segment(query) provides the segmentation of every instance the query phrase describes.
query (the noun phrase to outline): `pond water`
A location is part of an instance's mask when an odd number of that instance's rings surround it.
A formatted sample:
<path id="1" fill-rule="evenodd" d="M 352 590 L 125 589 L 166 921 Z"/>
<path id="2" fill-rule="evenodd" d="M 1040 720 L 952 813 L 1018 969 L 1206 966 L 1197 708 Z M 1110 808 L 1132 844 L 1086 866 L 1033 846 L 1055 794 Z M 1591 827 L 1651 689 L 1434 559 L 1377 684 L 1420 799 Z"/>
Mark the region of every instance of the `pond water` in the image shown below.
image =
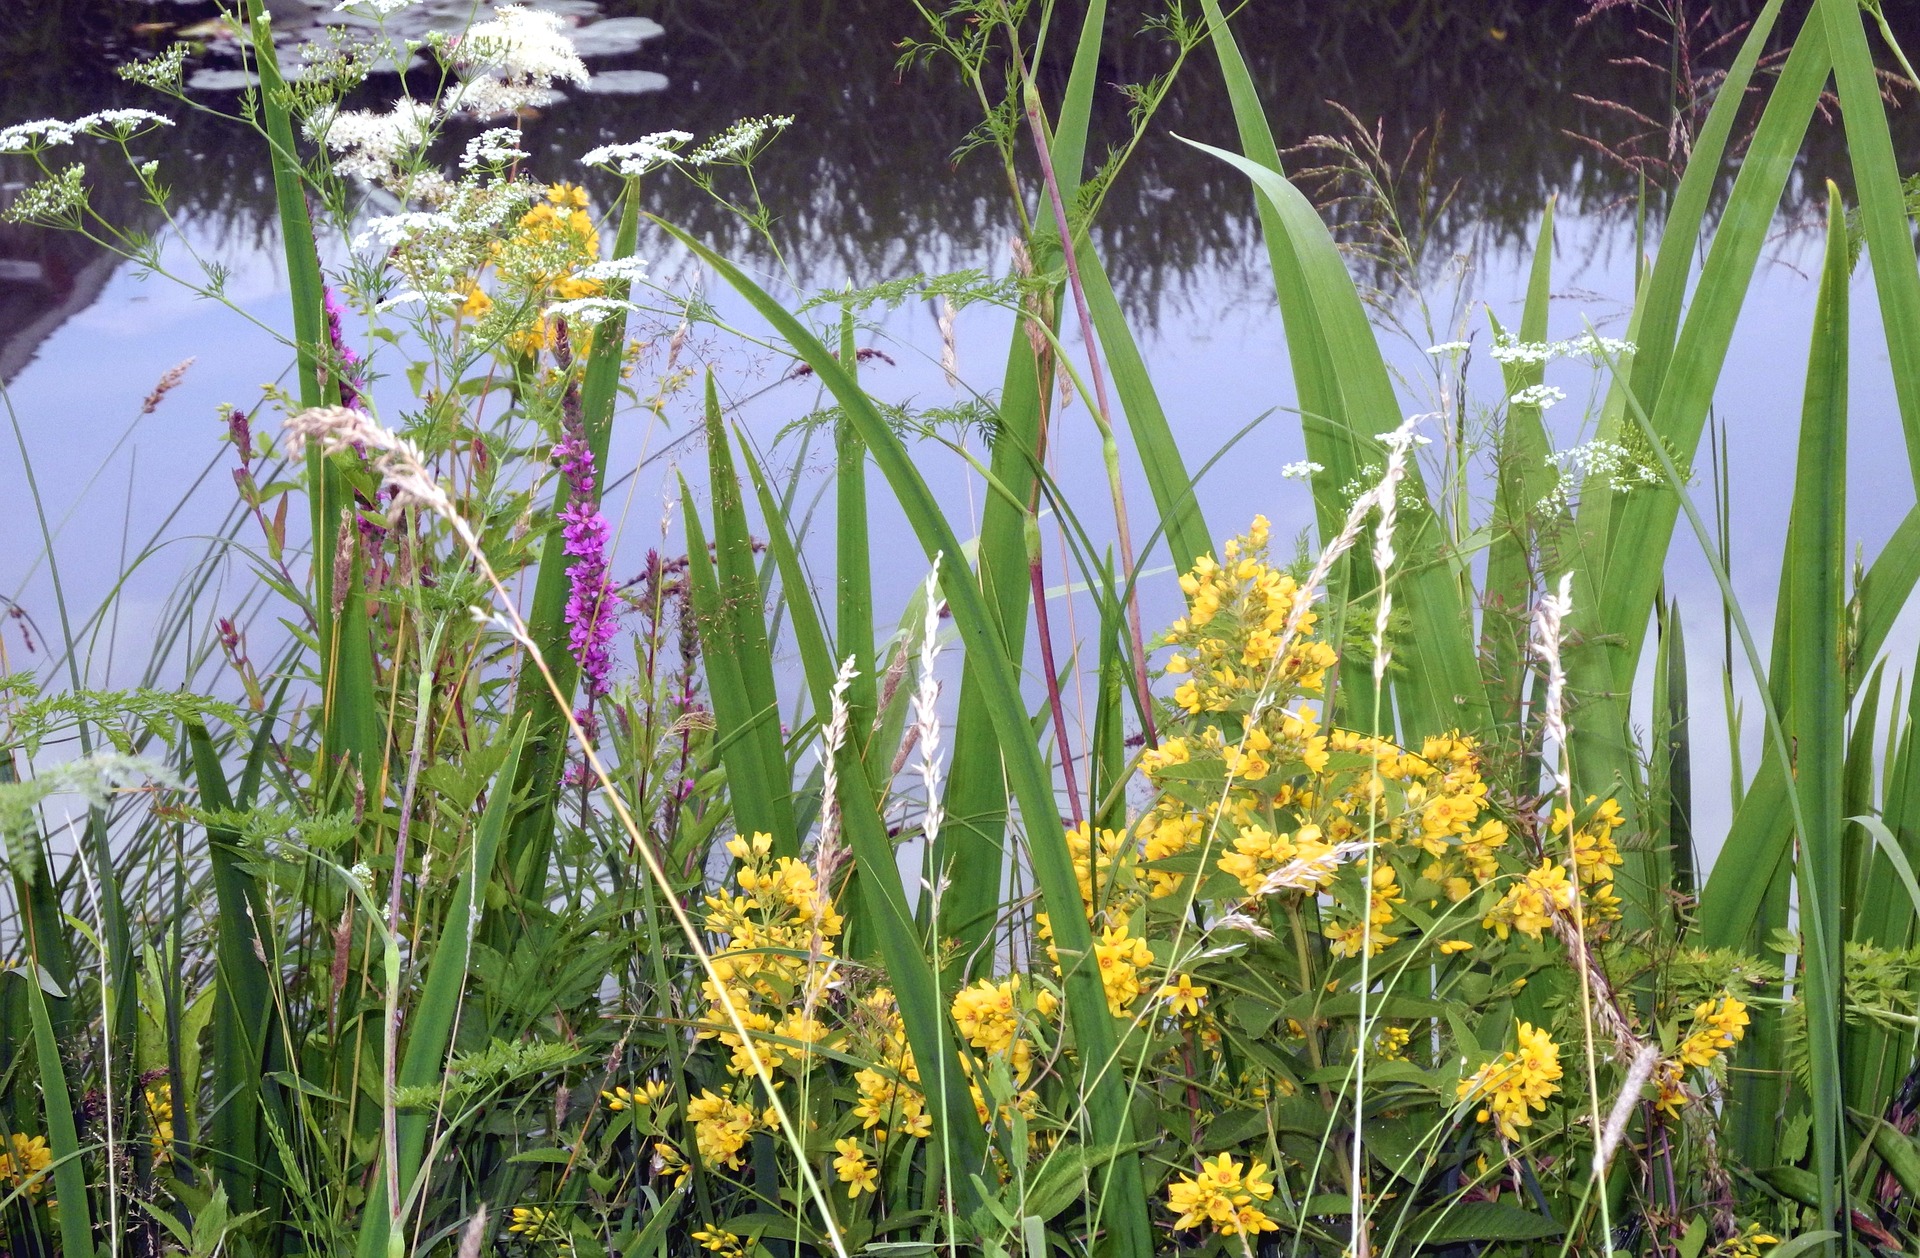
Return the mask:
<path id="1" fill-rule="evenodd" d="M 66 617 L 90 685 L 129 684 L 141 676 L 225 686 L 204 667 L 219 616 L 257 616 L 265 593 L 242 556 L 205 562 L 234 505 L 217 406 L 252 403 L 288 366 L 270 331 L 289 323 L 263 150 L 244 129 L 211 113 L 174 109 L 178 126 L 150 145 L 179 202 L 165 258 L 219 257 L 232 267 L 225 293 L 252 321 L 74 240 L 0 227 L 0 382 L 13 427 L 0 466 L 0 594 L 20 613 L 0 626 L 5 668 L 46 668 Z M 1338 101 L 1402 165 L 1394 205 L 1418 231 L 1421 301 L 1399 291 L 1385 305 L 1409 412 L 1433 410 L 1428 343 L 1487 335 L 1486 309 L 1514 322 L 1543 204 L 1558 197 L 1552 334 L 1619 330 L 1633 290 L 1639 167 L 1658 179 L 1668 140 L 1625 111 L 1666 123 L 1673 96 L 1671 51 L 1630 7 L 1593 14 L 1579 0 L 1356 0 L 1332 6 L 1253 0 L 1235 21 L 1283 146 L 1351 129 Z M 778 263 L 697 189 L 655 180 L 649 208 L 800 291 L 971 266 L 1005 274 L 1013 215 L 1003 173 L 983 155 L 952 162 L 976 107 L 944 68 L 900 68 L 901 43 L 923 29 L 913 5 L 896 0 L 542 0 L 578 24 L 595 80 L 525 123 L 536 177 L 577 178 L 576 156 L 597 144 L 671 127 L 708 135 L 740 116 L 784 112 L 797 121 L 754 168 L 774 221 Z M 1278 469 L 1303 455 L 1280 323 L 1245 181 L 1175 135 L 1233 146 L 1233 126 L 1209 53 L 1191 60 L 1106 205 L 1096 234 L 1191 468 L 1265 414 L 1202 483 L 1209 525 L 1224 534 L 1264 511 L 1284 538 L 1310 526 L 1307 492 Z M 1816 191 L 1839 164 L 1838 133 L 1817 124 L 1746 309 L 1716 404 L 1728 434 L 1734 583 L 1760 635 L 1772 615 L 1818 254 Z M 154 101 L 111 75 L 111 65 L 185 35 L 209 41 L 192 68 L 198 101 L 231 112 L 244 77 L 196 0 L 65 0 L 0 14 L 0 124 Z M 1870 559 L 1914 500 L 1868 273 L 1856 275 L 1851 489 L 1856 537 Z M 685 406 L 657 421 L 621 420 L 612 461 L 626 476 L 608 507 L 622 533 L 617 564 L 637 569 L 648 547 L 676 544 L 666 502 L 678 459 L 704 481 Z M 863 335 L 883 353 L 866 377 L 885 396 L 935 406 L 957 397 L 942 371 L 936 311 L 909 303 Z M 695 341 L 716 357 L 731 398 L 778 468 L 791 469 L 801 449 L 774 436 L 820 403 L 810 382 L 782 380 L 780 363 Z M 1697 721 L 1718 729 L 1720 598 L 1695 543 L 1682 535 L 1668 562 L 1669 589 L 1687 617 Z M 1057 473 L 1092 521 L 1105 495 L 1093 425 L 1079 406 L 1066 412 Z M 964 391 L 997 388 L 1008 321 L 974 307 L 955 326 Z M 1116 4 L 1103 83 L 1137 82 L 1167 67 L 1166 45 L 1141 33 L 1138 8 Z M 894 512 L 877 500 L 882 607 L 900 607 L 925 566 Z M 1698 825 L 1709 848 L 1726 819 L 1726 748 L 1697 735 Z M 1688 49 L 1703 82 L 1731 53 L 1710 46 L 1749 15 L 1739 1 L 1708 5 Z M 340 26 L 329 1 L 273 0 L 277 26 L 288 49 Z M 103 160 L 91 180 L 97 205 L 126 227 L 160 230 Z M 1551 416 L 1562 447 L 1578 442 L 1594 378 L 1575 371 L 1551 378 L 1571 395 Z M 963 462 L 929 447 L 923 466 L 962 518 L 976 505 Z M 1148 623 L 1174 615 L 1178 592 L 1165 574 L 1147 581 Z M 685 260 L 653 239 L 641 247 L 681 287 L 698 281 Z M 456 26 L 474 6 L 464 0 L 428 0 L 416 20 Z M 1902 160 L 1920 154 L 1920 110 L 1894 114 Z M 1098 103 L 1102 136 L 1123 138 L 1125 101 L 1111 90 Z M 150 415 L 141 406 L 163 373 L 192 358 L 182 381 Z M 1065 40 L 1040 65 L 1043 87 L 1059 89 Z M 33 503 L 37 493 L 59 562 L 56 588 Z M 186 615 L 181 590 L 191 577 L 213 583 Z M 723 316 L 747 318 L 729 294 L 706 290 Z M 803 492 L 826 485 L 825 466 L 801 466 Z M 398 90 L 391 74 L 366 88 L 369 104 Z M 1130 502 L 1150 502 L 1137 468 L 1128 468 Z M 1483 365 L 1471 377 L 1486 400 L 1499 388 Z M 1333 207 L 1354 240 L 1364 238 L 1349 208 Z M 270 618 L 253 625 L 256 647 L 276 634 Z M 0 166 L 0 198 L 24 176 Z M 1172 562 L 1163 549 L 1142 563 L 1164 573 Z"/>

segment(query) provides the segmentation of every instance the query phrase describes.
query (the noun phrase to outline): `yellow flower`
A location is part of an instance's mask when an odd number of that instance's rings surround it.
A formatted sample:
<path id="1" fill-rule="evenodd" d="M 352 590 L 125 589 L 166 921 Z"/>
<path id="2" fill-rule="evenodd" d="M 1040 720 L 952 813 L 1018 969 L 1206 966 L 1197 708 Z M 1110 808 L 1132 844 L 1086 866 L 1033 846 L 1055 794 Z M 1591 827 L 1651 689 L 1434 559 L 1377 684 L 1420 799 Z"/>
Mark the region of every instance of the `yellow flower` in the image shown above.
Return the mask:
<path id="1" fill-rule="evenodd" d="M 636 1099 L 633 1093 L 627 1088 L 623 1086 L 617 1086 L 611 1090 L 602 1090 L 600 1096 L 605 1101 L 609 1111 L 617 1113 L 626 1109 L 635 1104 Z"/>
<path id="2" fill-rule="evenodd" d="M 1094 951 L 1110 1010 L 1114 1017 L 1126 1017 L 1141 992 L 1139 971 L 1152 963 L 1152 951 L 1143 939 L 1130 938 L 1125 921 L 1105 929 L 1096 943 Z"/>
<path id="3" fill-rule="evenodd" d="M 490 295 L 475 282 L 470 281 L 458 311 L 461 317 L 476 319 L 482 318 L 493 309 L 493 301 Z"/>
<path id="4" fill-rule="evenodd" d="M 170 1158 L 174 1139 L 174 1113 L 170 1081 L 163 1079 L 143 1090 L 144 1099 L 151 1124 L 150 1145 L 154 1163 L 159 1166 Z"/>
<path id="5" fill-rule="evenodd" d="M 1678 1061 L 1667 1060 L 1659 1063 L 1652 1078 L 1657 1091 L 1655 1106 L 1667 1118 L 1677 1118 L 1690 1099 L 1682 1087 L 1682 1067 Z"/>
<path id="6" fill-rule="evenodd" d="M 1477 1122 L 1493 1122 L 1504 1140 L 1518 1140 L 1518 1128 L 1531 1125 L 1531 1111 L 1544 1111 L 1547 1099 L 1559 1091 L 1558 1082 L 1563 1073 L 1559 1060 L 1559 1049 L 1547 1032 L 1522 1021 L 1518 1028 L 1518 1048 L 1483 1066 L 1457 1086 L 1457 1096 L 1462 1101 L 1480 1101 L 1483 1107 L 1476 1114 Z"/>
<path id="7" fill-rule="evenodd" d="M 695 1125 L 696 1146 L 705 1162 L 738 1170 L 742 1164 L 741 1151 L 760 1121 L 753 1109 L 717 1095 L 706 1089 L 700 1097 L 692 1099 L 687 1106 L 687 1119 Z"/>
<path id="8" fill-rule="evenodd" d="M 1217 1234 L 1231 1236 L 1276 1230 L 1278 1226 L 1253 1204 L 1271 1199 L 1274 1189 L 1267 1166 L 1257 1160 L 1245 1169 L 1225 1151 L 1212 1160 L 1203 1160 L 1198 1174 L 1175 1180 L 1168 1189 L 1168 1205 L 1177 1215 L 1174 1227 L 1180 1230 L 1209 1225 Z"/>
<path id="9" fill-rule="evenodd" d="M 1440 943 L 1437 950 L 1443 955 L 1452 955 L 1470 950 L 1475 946 L 1467 941 L 1455 939 L 1448 939 Z"/>
<path id="10" fill-rule="evenodd" d="M 725 1258 L 745 1258 L 745 1247 L 741 1237 L 715 1225 L 710 1224 L 692 1233 L 692 1238 L 705 1249 Z"/>
<path id="11" fill-rule="evenodd" d="M 1683 1043 L 1678 1054 L 1681 1061 L 1692 1067 L 1708 1067 L 1741 1039 L 1749 1020 L 1744 1003 L 1728 995 L 1717 1002 L 1710 1000 L 1699 1005 L 1694 1012 L 1694 1029 Z"/>
<path id="12" fill-rule="evenodd" d="M 877 1168 L 872 1165 L 864 1148 L 855 1139 L 843 1138 L 836 1141 L 835 1145 L 838 1155 L 834 1160 L 834 1167 L 840 1181 L 848 1185 L 848 1197 L 854 1200 L 863 1191 L 877 1194 L 878 1178 Z"/>
<path id="13" fill-rule="evenodd" d="M 557 1212 L 539 1207 L 514 1207 L 511 1211 L 510 1220 L 507 1231 L 526 1240 L 555 1242 L 560 1251 L 572 1253 L 572 1246 L 564 1223 Z"/>
<path id="14" fill-rule="evenodd" d="M 655 1142 L 653 1172 L 663 1178 L 672 1177 L 675 1188 L 684 1185 L 690 1173 L 690 1165 L 673 1145 L 664 1141 Z"/>
<path id="15" fill-rule="evenodd" d="M 1712 1258 L 1759 1258 L 1762 1247 L 1780 1243 L 1778 1238 L 1764 1231 L 1759 1223 L 1751 1223 L 1743 1226 L 1740 1232 L 1717 1245 L 1709 1253 Z"/>
<path id="16" fill-rule="evenodd" d="M 39 1194 L 47 1184 L 45 1174 L 52 1165 L 53 1158 L 45 1138 L 40 1136 L 29 1137 L 17 1132 L 10 1135 L 10 1152 L 0 1153 L 0 1177 L 17 1188 L 24 1185 L 30 1194 Z"/>
<path id="17" fill-rule="evenodd" d="M 1197 1017 L 1208 993 L 1207 987 L 1194 984 L 1189 975 L 1182 974 L 1175 983 L 1164 985 L 1157 994 L 1157 998 L 1168 1002 L 1174 1012 Z"/>

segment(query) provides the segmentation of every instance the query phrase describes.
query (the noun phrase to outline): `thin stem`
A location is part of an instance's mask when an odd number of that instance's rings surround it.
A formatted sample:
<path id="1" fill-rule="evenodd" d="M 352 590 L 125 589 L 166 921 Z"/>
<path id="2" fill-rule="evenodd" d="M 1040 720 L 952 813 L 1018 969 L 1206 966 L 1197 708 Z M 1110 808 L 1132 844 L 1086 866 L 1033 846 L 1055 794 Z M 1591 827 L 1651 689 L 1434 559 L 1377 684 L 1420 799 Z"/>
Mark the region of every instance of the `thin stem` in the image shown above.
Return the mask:
<path id="1" fill-rule="evenodd" d="M 1094 415 L 1101 430 L 1104 458 L 1114 504 L 1123 575 L 1128 587 L 1127 609 L 1136 688 L 1144 733 L 1150 746 L 1158 741 L 1154 725 L 1139 602 L 1135 582 L 1135 560 L 1104 371 L 1101 366 L 1098 344 L 1078 265 L 1075 244 L 1053 164 L 1037 90 L 1016 47 L 1015 58 L 1025 85 L 1025 111 L 1060 240 L 1065 267 L 1089 361 L 1097 409 Z"/>

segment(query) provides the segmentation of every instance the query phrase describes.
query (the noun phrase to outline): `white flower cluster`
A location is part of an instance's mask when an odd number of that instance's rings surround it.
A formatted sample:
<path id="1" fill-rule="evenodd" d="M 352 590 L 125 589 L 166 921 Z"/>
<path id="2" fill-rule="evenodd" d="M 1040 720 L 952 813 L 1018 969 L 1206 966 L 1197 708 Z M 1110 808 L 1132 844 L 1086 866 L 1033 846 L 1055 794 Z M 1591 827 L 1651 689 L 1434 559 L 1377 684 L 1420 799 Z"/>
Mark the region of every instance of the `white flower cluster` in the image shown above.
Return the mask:
<path id="1" fill-rule="evenodd" d="M 639 309 L 630 302 L 606 297 L 591 296 L 556 302 L 547 308 L 548 316 L 591 325 L 596 325 L 619 314 Z"/>
<path id="2" fill-rule="evenodd" d="M 384 313 L 407 305 L 424 304 L 428 309 L 445 313 L 451 313 L 458 308 L 464 298 L 461 293 L 423 292 L 413 289 L 406 289 L 380 302 L 376 308 L 379 312 Z"/>
<path id="3" fill-rule="evenodd" d="M 478 117 L 495 117 L 550 103 L 557 97 L 552 85 L 559 80 L 584 85 L 590 76 L 559 15 L 514 4 L 496 7 L 494 20 L 472 26 L 455 46 L 456 64 L 466 78 L 447 95 L 448 109 Z"/>
<path id="4" fill-rule="evenodd" d="M 1511 333 L 1496 334 L 1490 353 L 1495 360 L 1503 364 L 1542 365 L 1557 358 L 1580 357 L 1593 358 L 1630 356 L 1637 350 L 1631 342 L 1600 336 L 1587 332 L 1566 340 L 1554 342 L 1524 342 Z"/>
<path id="5" fill-rule="evenodd" d="M 77 226 L 76 216 L 86 203 L 85 168 L 76 164 L 21 190 L 0 214 L 0 222 L 70 227 Z"/>
<path id="6" fill-rule="evenodd" d="M 115 68 L 116 74 L 122 79 L 164 92 L 177 93 L 180 89 L 186 58 L 192 51 L 192 46 L 184 42 L 177 42 L 155 57 L 123 63 Z"/>
<path id="7" fill-rule="evenodd" d="M 126 108 L 99 111 L 71 121 L 42 119 L 0 128 L 0 154 L 23 154 L 68 144 L 81 135 L 124 141 L 152 126 L 172 126 L 172 120 L 144 109 Z"/>
<path id="8" fill-rule="evenodd" d="M 1568 396 L 1564 390 L 1551 385 L 1537 384 L 1522 389 L 1512 394 L 1508 399 L 1509 405 L 1519 407 L 1534 407 L 1544 411 Z"/>
<path id="9" fill-rule="evenodd" d="M 468 142 L 459 163 L 462 169 L 470 171 L 482 168 L 501 169 L 530 155 L 519 147 L 520 133 L 512 128 L 494 128 L 485 131 Z"/>
<path id="10" fill-rule="evenodd" d="M 748 160 L 766 138 L 792 125 L 794 119 L 788 115 L 769 115 L 757 118 L 741 119 L 687 155 L 685 160 L 689 166 L 701 166 Z"/>
<path id="11" fill-rule="evenodd" d="M 399 174 L 401 164 L 432 141 L 438 114 L 432 104 L 402 97 L 387 112 L 320 110 L 311 115 L 304 126 L 307 137 L 336 153 L 335 169 L 344 176 L 363 178 L 378 184 L 391 184 Z"/>
<path id="12" fill-rule="evenodd" d="M 1470 343 L 1463 340 L 1455 340 L 1428 347 L 1426 353 L 1435 357 L 1446 356 L 1456 356 L 1467 351 L 1470 347 Z"/>
<path id="13" fill-rule="evenodd" d="M 645 259 L 635 256 L 602 260 L 578 269 L 575 273 L 577 279 L 605 282 L 628 283 L 642 283 L 648 278 L 648 263 Z"/>
<path id="14" fill-rule="evenodd" d="M 377 17 L 386 17 L 414 4 L 417 0 L 342 0 L 335 7 L 334 12 L 343 12 L 352 9 L 363 10 Z"/>
<path id="15" fill-rule="evenodd" d="M 582 165 L 604 169 L 629 177 L 637 177 L 680 160 L 678 148 L 694 138 L 686 131 L 668 130 L 653 133 L 633 142 L 600 146 L 590 151 L 581 158 Z"/>
<path id="16" fill-rule="evenodd" d="M 1307 481 L 1314 475 L 1325 470 L 1324 466 L 1308 460 L 1301 460 L 1283 464 L 1280 473 L 1283 478 Z"/>
<path id="17" fill-rule="evenodd" d="M 463 299 L 473 275 L 491 259 L 493 247 L 502 229 L 523 211 L 536 191 L 530 184 L 500 181 L 484 184 L 467 180 L 450 186 L 446 198 L 436 210 L 407 212 L 370 218 L 351 243 L 356 251 L 378 250 L 405 290 L 385 303 L 390 305 L 403 299 L 425 301 L 430 312 L 443 309 L 450 294 L 455 305 Z"/>
<path id="18" fill-rule="evenodd" d="M 1625 446 L 1617 442 L 1597 439 L 1569 449 L 1548 454 L 1545 463 L 1559 472 L 1559 480 L 1538 505 L 1542 511 L 1557 512 L 1567 507 L 1573 482 L 1580 480 L 1596 480 L 1614 491 L 1623 493 L 1660 484 L 1662 477 L 1659 469 L 1639 458 Z"/>

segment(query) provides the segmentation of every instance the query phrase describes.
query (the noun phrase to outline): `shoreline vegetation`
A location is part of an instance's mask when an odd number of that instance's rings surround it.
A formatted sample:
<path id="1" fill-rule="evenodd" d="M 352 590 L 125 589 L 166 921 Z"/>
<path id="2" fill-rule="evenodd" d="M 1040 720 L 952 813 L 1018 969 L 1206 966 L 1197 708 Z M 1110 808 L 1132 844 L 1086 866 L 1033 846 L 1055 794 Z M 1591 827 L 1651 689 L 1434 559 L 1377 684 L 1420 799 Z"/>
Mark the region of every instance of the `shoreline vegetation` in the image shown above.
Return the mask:
<path id="1" fill-rule="evenodd" d="M 1876 557 L 1848 563 L 1849 366 L 1882 352 L 1920 487 L 1920 271 L 1900 112 L 1917 86 L 1898 32 L 1874 3 L 1593 4 L 1570 30 L 1629 7 L 1665 103 L 1585 100 L 1645 128 L 1595 156 L 1629 172 L 1645 250 L 1622 335 L 1548 338 L 1555 201 L 1525 205 L 1534 260 L 1522 308 L 1438 313 L 1420 301 L 1429 247 L 1452 230 L 1518 231 L 1517 206 L 1460 196 L 1421 165 L 1471 131 L 1434 130 L 1424 149 L 1355 125 L 1283 154 L 1248 8 L 1188 0 L 1136 21 L 1009 0 L 913 6 L 912 34 L 870 47 L 909 83 L 973 98 L 960 223 L 993 191 L 1018 229 L 1012 265 L 810 290 L 783 135 L 808 122 L 780 106 L 578 145 L 554 99 L 589 76 L 561 13 L 488 4 L 459 32 L 381 36 L 410 0 L 353 0 L 375 38 L 304 45 L 292 75 L 259 0 L 224 14 L 256 87 L 216 101 L 188 92 L 189 43 L 140 49 L 117 73 L 153 99 L 0 126 L 0 157 L 30 173 L 0 210 L 11 231 L 57 233 L 229 306 L 223 260 L 194 252 L 168 155 L 197 126 L 246 137 L 290 278 L 289 384 L 224 415 L 236 508 L 222 547 L 284 630 L 269 654 L 199 580 L 177 599 L 154 648 L 191 641 L 193 685 L 90 689 L 85 649 L 100 614 L 65 605 L 45 501 L 29 503 L 57 597 L 33 671 L 0 668 L 0 1236 L 16 1255 L 656 1255 L 680 1258 L 1639 1254 L 1694 1258 L 1905 1253 L 1920 1234 L 1920 755 L 1916 671 L 1887 647 L 1920 573 L 1920 506 Z M 1231 189 L 1282 319 L 1307 459 L 1275 469 L 1276 492 L 1311 496 L 1316 535 L 1289 554 L 1258 503 L 1219 502 L 1181 454 L 1113 257 L 1161 211 L 1127 166 L 1168 129 L 1214 205 Z M 1726 433 L 1711 408 L 1740 312 L 1784 202 L 1824 225 L 1810 341 L 1780 348 L 1800 409 L 1772 642 L 1756 641 L 1726 573 Z M 998 386 L 939 409 L 881 403 L 862 386 L 862 327 L 906 301 L 1000 311 L 1013 325 Z M 703 449 L 669 489 L 663 544 L 630 581 L 615 569 L 614 427 L 660 420 L 670 401 L 699 408 Z M 813 379 L 830 401 L 778 439 L 831 458 L 832 481 L 812 494 L 740 426 L 688 340 L 725 340 Z M 1657 561 L 1682 537 L 1707 553 L 1723 597 L 1722 642 L 1687 644 Z M 902 606 L 877 599 L 875 500 L 896 503 L 921 551 Z M 692 257 L 752 320 L 656 278 L 666 254 Z M 1695 833 L 1693 797 L 1729 786 L 1737 803 L 1725 836 Z M 1849 296 L 1870 281 L 1885 342 L 1854 344 Z M 978 528 L 941 510 L 934 470 L 978 495 Z M 1426 375 L 1397 378 L 1384 343 L 1413 328 Z M 1705 739 L 1733 749 L 1731 784 L 1694 779 Z M 1691 711 L 1687 676 L 1718 671 L 1725 712 Z M 1140 591 L 1172 580 L 1181 614 L 1150 624 Z M 1066 461 L 1100 468 L 1105 493 L 1066 492 Z M 1452 27 L 1401 28 L 1416 53 Z"/>

